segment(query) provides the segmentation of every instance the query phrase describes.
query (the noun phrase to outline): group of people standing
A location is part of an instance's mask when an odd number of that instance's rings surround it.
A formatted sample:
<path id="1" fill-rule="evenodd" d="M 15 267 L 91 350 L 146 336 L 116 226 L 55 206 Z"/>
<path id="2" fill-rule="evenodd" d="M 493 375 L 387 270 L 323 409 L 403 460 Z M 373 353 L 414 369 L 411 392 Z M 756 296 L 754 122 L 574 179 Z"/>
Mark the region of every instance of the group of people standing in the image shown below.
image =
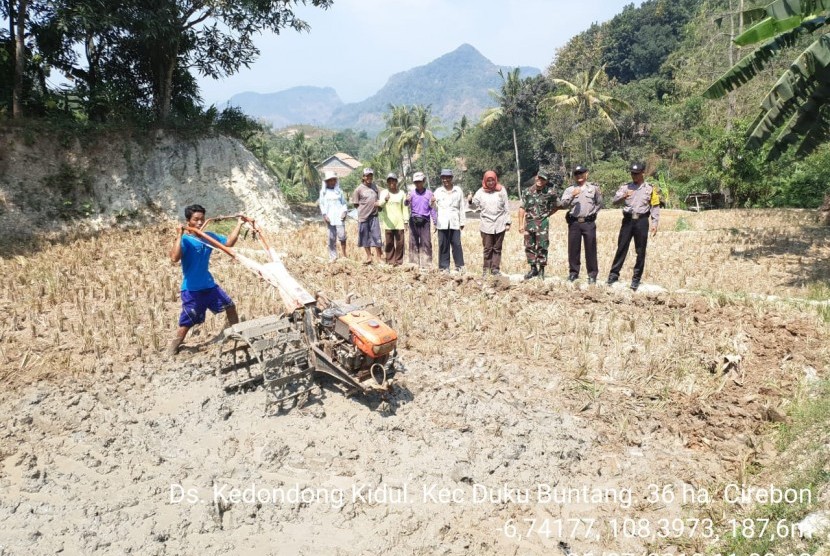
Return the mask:
<path id="1" fill-rule="evenodd" d="M 438 269 L 449 272 L 451 258 L 455 269 L 462 271 L 465 267 L 460 233 L 465 228 L 467 205 L 480 211 L 480 232 L 483 250 L 483 275 L 499 275 L 503 241 L 512 224 L 506 188 L 499 183 L 497 173 L 486 171 L 480 188 L 466 197 L 460 187 L 453 184 L 453 171 L 445 168 L 440 174 L 442 185 L 433 191 L 426 187 L 424 173 L 415 172 L 412 186 L 406 191 L 400 191 L 398 176 L 392 172 L 386 176 L 386 188 L 378 188 L 374 181 L 374 170 L 365 168 L 361 182 L 349 201 L 357 208 L 358 246 L 365 250 L 365 265 L 373 262 L 372 249 L 376 258 L 394 266 L 403 264 L 405 231 L 409 227 L 409 262 L 427 269 L 432 263 L 432 227 L 438 236 Z M 599 185 L 588 181 L 589 170 L 580 164 L 573 168 L 573 183 L 566 188 L 561 197 L 545 172 L 538 172 L 531 187 L 525 190 L 519 214 L 519 232 L 523 234 L 525 252 L 530 268 L 524 279 L 544 278 L 549 244 L 549 217 L 559 210 L 565 210 L 568 235 L 569 281 L 579 278 L 583 244 L 589 285 L 595 283 L 599 274 L 595 218 L 604 205 Z M 644 166 L 638 162 L 630 165 L 631 181 L 620 186 L 611 202 L 622 209 L 623 219 L 620 229 L 617 248 L 608 280 L 609 285 L 617 282 L 633 238 L 637 255 L 631 285 L 632 290 L 638 289 L 643 272 L 649 231 L 656 233 L 659 220 L 659 198 L 657 188 L 644 180 Z M 349 208 L 335 173 L 326 172 L 318 204 L 328 228 L 329 260 L 337 259 L 337 242 L 341 242 L 342 254 L 346 255 L 345 219 Z"/>
<path id="2" fill-rule="evenodd" d="M 373 169 L 365 168 L 361 185 L 351 195 L 351 202 L 356 208 L 359 225 L 358 245 L 365 250 L 367 265 L 373 262 L 372 249 L 376 258 L 393 265 L 403 264 L 405 229 L 409 227 L 409 261 L 422 267 L 430 267 L 432 259 L 432 225 L 437 232 L 439 244 L 439 269 L 449 271 L 451 255 L 456 270 L 465 268 L 460 234 L 465 226 L 467 203 L 480 211 L 480 231 L 484 254 L 483 271 L 485 275 L 499 275 L 503 239 L 511 224 L 508 196 L 494 171 L 486 171 L 479 190 L 465 198 L 460 187 L 453 184 L 453 172 L 447 169 L 441 171 L 442 186 L 433 191 L 425 187 L 425 175 L 419 171 L 414 174 L 412 188 L 405 192 L 399 189 L 397 176 L 392 172 L 387 176 L 385 189 L 379 189 L 373 181 Z M 524 278 L 544 277 L 549 241 L 549 217 L 559 210 L 567 210 L 569 267 L 569 280 L 577 280 L 580 270 L 581 247 L 584 242 L 589 283 L 595 283 L 598 275 L 595 219 L 603 205 L 599 185 L 588 181 L 588 169 L 577 165 L 573 170 L 573 182 L 558 199 L 557 191 L 544 172 L 537 173 L 533 185 L 524 192 L 519 215 L 519 230 L 524 236 L 524 245 L 530 269 Z M 206 209 L 196 203 L 185 208 L 184 221 L 177 226 L 168 257 L 175 263 L 181 262 L 183 277 L 181 288 L 182 307 L 176 333 L 168 347 L 168 353 L 175 355 L 193 326 L 204 322 L 207 310 L 215 313 L 226 312 L 229 325 L 239 321 L 234 302 L 215 281 L 208 269 L 213 247 L 195 232 L 206 224 Z M 620 186 L 613 198 L 613 204 L 622 208 L 622 219 L 615 256 L 607 283 L 614 284 L 618 279 L 632 240 L 637 254 L 631 286 L 635 290 L 639 287 L 644 267 L 649 232 L 656 233 L 660 215 L 658 189 L 644 181 L 644 165 L 636 162 L 630 166 L 631 181 Z M 326 172 L 319 198 L 319 208 L 328 228 L 328 247 L 331 261 L 338 257 L 337 243 L 341 248 L 342 256 L 346 257 L 346 237 L 345 220 L 350 210 L 335 174 Z M 206 231 L 206 237 L 228 247 L 234 246 L 247 219 L 239 214 L 237 223 L 228 237 Z M 381 228 L 386 238 L 381 241 Z"/>
<path id="3" fill-rule="evenodd" d="M 581 252 L 584 244 L 586 269 L 589 284 L 596 283 L 599 271 L 597 253 L 596 218 L 603 205 L 601 188 L 595 183 L 588 181 L 589 170 L 581 165 L 577 165 L 572 170 L 573 182 L 564 191 L 561 198 L 557 198 L 556 188 L 549 182 L 548 175 L 543 172 L 538 173 L 532 186 L 525 191 L 522 206 L 519 211 L 519 231 L 524 234 L 524 246 L 530 269 L 524 279 L 544 278 L 549 242 L 549 217 L 559 210 L 566 210 L 565 218 L 568 228 L 568 280 L 572 282 L 579 278 L 581 266 Z M 658 188 L 644 180 L 644 164 L 634 162 L 629 166 L 631 181 L 620 186 L 612 199 L 612 204 L 621 208 L 623 217 L 618 237 L 616 252 L 606 284 L 611 285 L 618 282 L 632 239 L 635 245 L 636 258 L 630 288 L 635 291 L 639 288 L 644 269 L 649 232 L 656 235 L 660 214 L 660 201 Z"/>
<path id="4" fill-rule="evenodd" d="M 379 188 L 374 180 L 374 170 L 365 167 L 361 183 L 352 194 L 349 202 L 357 208 L 358 234 L 358 247 L 365 250 L 364 264 L 370 264 L 376 259 L 394 266 L 402 265 L 404 256 L 405 229 L 409 227 L 409 262 L 424 268 L 431 266 L 433 254 L 432 235 L 433 228 L 438 236 L 439 269 L 449 270 L 451 257 L 456 268 L 460 270 L 464 267 L 461 233 L 466 223 L 466 205 L 462 189 L 453 183 L 453 171 L 448 169 L 441 170 L 442 187 L 432 191 L 425 186 L 425 174 L 417 171 L 413 176 L 413 185 L 405 192 L 398 188 L 399 179 L 395 173 L 388 173 L 385 188 Z M 328 228 L 330 262 L 337 258 L 337 241 L 341 242 L 343 257 L 346 253 L 344 220 L 350 209 L 334 172 L 326 172 L 319 199 L 320 209 Z M 381 229 L 385 235 L 381 239 Z"/>

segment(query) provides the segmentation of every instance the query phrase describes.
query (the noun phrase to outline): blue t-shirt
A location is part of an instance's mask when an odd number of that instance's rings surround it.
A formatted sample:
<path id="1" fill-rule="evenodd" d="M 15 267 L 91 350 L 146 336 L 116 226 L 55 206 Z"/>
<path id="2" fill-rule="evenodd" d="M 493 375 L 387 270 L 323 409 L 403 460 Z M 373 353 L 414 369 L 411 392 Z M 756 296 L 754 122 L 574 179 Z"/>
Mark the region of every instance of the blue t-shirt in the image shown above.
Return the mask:
<path id="1" fill-rule="evenodd" d="M 183 275 L 181 291 L 197 291 L 212 288 L 217 285 L 208 269 L 211 253 L 213 249 L 200 239 L 185 233 L 182 237 L 182 252 L 181 263 Z M 206 233 L 224 245 L 227 240 L 225 236 L 210 232 Z"/>

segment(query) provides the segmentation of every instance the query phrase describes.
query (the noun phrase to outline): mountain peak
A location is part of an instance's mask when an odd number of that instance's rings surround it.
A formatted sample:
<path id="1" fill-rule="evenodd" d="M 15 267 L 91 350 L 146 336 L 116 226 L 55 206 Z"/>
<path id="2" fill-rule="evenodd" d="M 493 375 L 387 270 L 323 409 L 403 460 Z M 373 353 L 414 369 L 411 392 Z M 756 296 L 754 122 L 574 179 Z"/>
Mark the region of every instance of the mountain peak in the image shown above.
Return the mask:
<path id="1" fill-rule="evenodd" d="M 256 105 L 250 97 L 242 99 L 248 102 L 240 104 L 247 113 L 270 120 L 279 127 L 293 123 L 312 123 L 329 127 L 361 129 L 376 133 L 383 125 L 383 115 L 390 104 L 432 106 L 432 113 L 448 127 L 465 115 L 475 121 L 484 110 L 493 106 L 494 102 L 487 91 L 501 87 L 500 69 L 511 69 L 496 65 L 470 44 L 464 43 L 454 50 L 426 64 L 392 75 L 386 85 L 369 98 L 357 103 L 342 104 L 331 88 L 317 88 L 314 95 L 315 88 L 298 87 L 270 95 L 268 106 Z M 540 70 L 533 68 L 522 68 L 522 77 L 538 75 Z M 318 102 L 309 102 L 312 98 Z"/>
<path id="2" fill-rule="evenodd" d="M 471 60 L 491 62 L 473 46 L 467 43 L 464 43 L 454 50 L 444 55 L 433 61 L 434 62 L 444 61 L 456 59 L 463 60 Z"/>
<path id="3" fill-rule="evenodd" d="M 455 50 L 450 53 L 474 53 L 480 55 L 482 54 L 474 47 L 468 43 L 463 43 Z"/>

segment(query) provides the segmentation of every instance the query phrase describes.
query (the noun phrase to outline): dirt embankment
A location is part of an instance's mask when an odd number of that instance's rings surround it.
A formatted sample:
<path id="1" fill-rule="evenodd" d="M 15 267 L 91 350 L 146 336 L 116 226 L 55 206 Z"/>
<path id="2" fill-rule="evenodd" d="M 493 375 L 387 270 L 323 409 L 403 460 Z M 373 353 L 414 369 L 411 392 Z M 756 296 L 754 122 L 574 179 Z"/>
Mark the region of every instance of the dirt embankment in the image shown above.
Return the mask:
<path id="1" fill-rule="evenodd" d="M 136 220 L 167 218 L 181 220 L 184 206 L 195 203 L 208 207 L 212 215 L 246 213 L 274 230 L 296 221 L 288 208 L 274 179 L 239 141 L 221 136 L 191 139 L 160 133 L 131 136 L 123 133 L 99 134 L 90 136 L 54 133 L 29 137 L 26 130 L 0 129 L 0 232 L 20 240 L 35 231 L 84 228 L 97 229 Z"/>

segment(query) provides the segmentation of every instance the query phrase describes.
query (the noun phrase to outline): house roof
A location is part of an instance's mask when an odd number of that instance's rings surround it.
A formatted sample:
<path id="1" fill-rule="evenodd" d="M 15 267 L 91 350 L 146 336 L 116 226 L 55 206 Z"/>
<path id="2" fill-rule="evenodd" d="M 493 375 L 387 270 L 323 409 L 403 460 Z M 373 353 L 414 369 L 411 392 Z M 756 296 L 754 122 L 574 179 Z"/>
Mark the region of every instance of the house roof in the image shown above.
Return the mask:
<path id="1" fill-rule="evenodd" d="M 362 163 L 351 156 L 345 153 L 339 152 L 329 157 L 323 161 L 318 165 L 318 168 L 323 167 L 327 164 L 334 159 L 338 159 L 347 166 L 353 169 L 360 167 Z"/>

